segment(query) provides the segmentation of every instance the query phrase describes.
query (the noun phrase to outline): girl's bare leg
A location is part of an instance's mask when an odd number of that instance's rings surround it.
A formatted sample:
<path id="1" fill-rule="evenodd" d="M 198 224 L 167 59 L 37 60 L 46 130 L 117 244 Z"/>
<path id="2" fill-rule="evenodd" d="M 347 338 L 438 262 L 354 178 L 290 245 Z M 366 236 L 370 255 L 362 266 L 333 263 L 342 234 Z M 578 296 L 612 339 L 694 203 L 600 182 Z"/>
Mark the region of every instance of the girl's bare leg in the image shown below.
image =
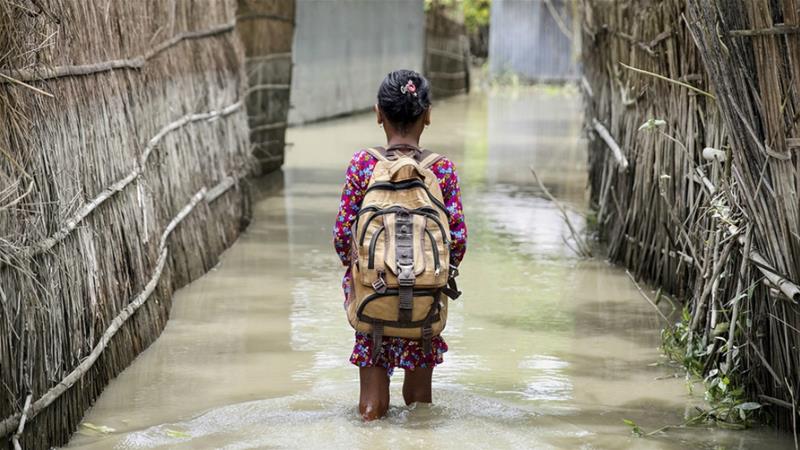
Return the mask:
<path id="1" fill-rule="evenodd" d="M 359 369 L 360 381 L 360 393 L 359 412 L 364 420 L 370 421 L 382 418 L 387 412 L 389 405 L 389 388 L 390 380 L 386 369 L 382 367 L 362 367 Z"/>
<path id="2" fill-rule="evenodd" d="M 414 370 L 406 370 L 403 388 L 403 394 L 405 402 L 408 405 L 416 402 L 425 403 L 432 403 L 432 388 L 431 388 L 433 368 L 417 368 Z"/>

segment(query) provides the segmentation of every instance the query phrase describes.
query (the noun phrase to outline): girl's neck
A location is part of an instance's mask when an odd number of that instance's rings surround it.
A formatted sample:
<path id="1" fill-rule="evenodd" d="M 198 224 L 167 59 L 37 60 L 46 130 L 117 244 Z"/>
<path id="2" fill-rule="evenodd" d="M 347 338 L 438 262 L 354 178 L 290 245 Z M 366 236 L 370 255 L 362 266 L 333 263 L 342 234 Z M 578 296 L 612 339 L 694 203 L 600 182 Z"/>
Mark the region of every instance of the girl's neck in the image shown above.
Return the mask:
<path id="1" fill-rule="evenodd" d="M 403 146 L 410 146 L 419 147 L 419 137 L 409 136 L 402 136 L 398 135 L 387 139 L 387 147 L 391 147 L 396 145 Z"/>

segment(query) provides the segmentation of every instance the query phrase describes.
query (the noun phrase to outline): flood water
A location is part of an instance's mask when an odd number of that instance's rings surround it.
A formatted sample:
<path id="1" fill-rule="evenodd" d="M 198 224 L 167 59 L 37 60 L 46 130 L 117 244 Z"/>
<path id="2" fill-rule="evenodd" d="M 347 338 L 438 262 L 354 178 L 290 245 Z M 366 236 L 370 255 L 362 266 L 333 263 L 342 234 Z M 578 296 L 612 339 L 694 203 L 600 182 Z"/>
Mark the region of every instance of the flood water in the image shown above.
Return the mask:
<path id="1" fill-rule="evenodd" d="M 253 222 L 215 270 L 176 293 L 171 319 L 161 337 L 106 389 L 69 445 L 78 448 L 448 448 L 790 448 L 790 437 L 765 430 L 727 431 L 711 428 L 685 428 L 645 438 L 633 437 L 622 419 L 632 419 L 646 431 L 683 422 L 684 414 L 702 401 L 702 393 L 689 394 L 683 376 L 659 355 L 660 320 L 623 271 L 599 259 L 579 260 L 563 241 L 569 233 L 556 208 L 536 189 L 528 168 L 532 164 L 553 194 L 565 202 L 576 225 L 582 226 L 585 207 L 585 143 L 581 138 L 580 100 L 570 91 L 537 89 L 476 94 L 441 102 L 434 108 L 432 125 L 423 137 L 423 146 L 448 155 L 456 163 L 461 178 L 470 242 L 459 280 L 464 296 L 451 304 L 450 319 L 444 335 L 451 349 L 434 373 L 434 405 L 404 406 L 401 370 L 392 379 L 392 406 L 386 419 L 364 424 L 357 415 L 358 372 L 348 361 L 353 335 L 345 318 L 340 283 L 343 270 L 331 246 L 331 232 L 346 164 L 355 149 L 384 142 L 371 113 L 290 129 L 287 141 L 292 142 L 283 173 L 257 183 Z"/>

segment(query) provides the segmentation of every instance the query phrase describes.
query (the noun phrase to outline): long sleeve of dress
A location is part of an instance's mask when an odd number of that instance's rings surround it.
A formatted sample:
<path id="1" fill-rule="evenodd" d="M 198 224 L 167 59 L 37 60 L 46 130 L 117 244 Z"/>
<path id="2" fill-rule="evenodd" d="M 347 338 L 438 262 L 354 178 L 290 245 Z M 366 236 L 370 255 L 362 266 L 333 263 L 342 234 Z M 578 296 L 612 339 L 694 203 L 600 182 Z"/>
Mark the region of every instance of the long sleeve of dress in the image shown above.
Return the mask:
<path id="1" fill-rule="evenodd" d="M 348 166 L 336 221 L 333 230 L 334 247 L 343 265 L 349 266 L 350 260 L 351 227 L 359 210 L 374 167 L 375 160 L 370 154 L 363 150 L 355 153 Z"/>
<path id="2" fill-rule="evenodd" d="M 450 253 L 450 263 L 458 267 L 465 254 L 467 243 L 467 227 L 464 218 L 463 207 L 461 199 L 461 192 L 458 177 L 455 169 L 455 165 L 448 159 L 442 159 L 433 165 L 432 169 L 438 178 L 446 208 L 449 213 L 449 225 L 451 238 Z"/>

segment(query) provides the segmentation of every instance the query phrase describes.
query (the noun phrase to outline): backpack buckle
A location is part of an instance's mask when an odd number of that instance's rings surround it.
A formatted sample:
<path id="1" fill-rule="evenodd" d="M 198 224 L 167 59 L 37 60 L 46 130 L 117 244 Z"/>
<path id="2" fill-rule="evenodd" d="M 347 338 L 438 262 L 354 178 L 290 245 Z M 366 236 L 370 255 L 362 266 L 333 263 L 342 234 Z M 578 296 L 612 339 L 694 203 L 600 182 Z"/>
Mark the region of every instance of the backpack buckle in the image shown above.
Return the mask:
<path id="1" fill-rule="evenodd" d="M 449 268 L 449 278 L 455 278 L 459 275 L 459 271 L 457 266 L 451 264 Z"/>
<path id="2" fill-rule="evenodd" d="M 373 289 L 380 294 L 386 293 L 387 285 L 385 281 L 383 271 L 378 271 L 378 277 L 372 284 Z"/>
<path id="3" fill-rule="evenodd" d="M 398 264 L 397 266 L 399 270 L 397 277 L 399 286 L 409 286 L 413 287 L 415 283 L 415 275 L 413 269 L 413 264 L 404 265 Z"/>

